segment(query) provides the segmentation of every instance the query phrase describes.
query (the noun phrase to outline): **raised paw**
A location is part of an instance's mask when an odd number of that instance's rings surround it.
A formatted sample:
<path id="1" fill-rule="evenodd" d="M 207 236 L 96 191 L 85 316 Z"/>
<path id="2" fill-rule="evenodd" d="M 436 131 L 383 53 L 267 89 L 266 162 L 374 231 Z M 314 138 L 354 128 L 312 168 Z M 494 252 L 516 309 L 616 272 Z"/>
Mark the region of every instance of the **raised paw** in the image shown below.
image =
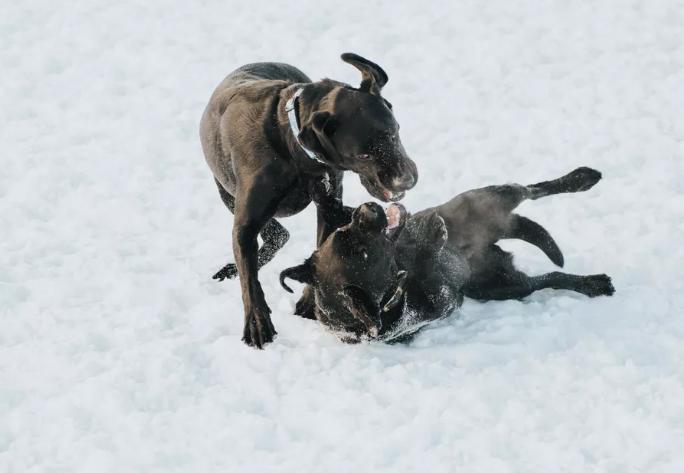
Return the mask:
<path id="1" fill-rule="evenodd" d="M 242 340 L 246 344 L 255 348 L 262 349 L 265 344 L 272 342 L 277 334 L 270 317 L 270 309 L 267 307 L 259 309 L 252 309 L 248 311 L 245 317 L 245 323 Z"/>
<path id="2" fill-rule="evenodd" d="M 311 181 L 309 190 L 314 202 L 322 202 L 330 198 L 332 194 L 332 186 L 329 175 L 326 173 L 323 178 Z"/>
<path id="3" fill-rule="evenodd" d="M 615 290 L 610 277 L 605 274 L 599 274 L 597 275 L 592 275 L 584 277 L 581 285 L 578 290 L 589 297 L 610 296 L 614 294 Z"/>
<path id="4" fill-rule="evenodd" d="M 222 281 L 225 279 L 231 279 L 237 276 L 238 274 L 237 266 L 232 263 L 228 263 L 230 264 L 225 265 L 222 269 L 212 276 L 212 279 Z"/>
<path id="5" fill-rule="evenodd" d="M 576 192 L 580 192 L 588 190 L 594 186 L 601 179 L 602 175 L 599 171 L 588 167 L 581 167 L 576 169 L 567 175 L 570 187 Z"/>
<path id="6" fill-rule="evenodd" d="M 426 234 L 427 242 L 436 250 L 441 249 L 447 241 L 448 237 L 448 231 L 444 219 L 435 213 L 430 217 Z"/>

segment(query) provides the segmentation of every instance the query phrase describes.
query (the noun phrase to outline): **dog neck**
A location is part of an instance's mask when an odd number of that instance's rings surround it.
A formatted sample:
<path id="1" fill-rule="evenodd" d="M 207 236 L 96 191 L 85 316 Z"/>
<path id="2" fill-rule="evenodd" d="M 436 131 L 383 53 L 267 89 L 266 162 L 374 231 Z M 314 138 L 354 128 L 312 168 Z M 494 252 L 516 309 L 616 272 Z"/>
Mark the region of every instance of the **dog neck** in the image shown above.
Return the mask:
<path id="1" fill-rule="evenodd" d="M 320 149 L 314 150 L 300 142 L 297 130 L 301 133 L 301 126 L 309 121 L 311 116 L 328 96 L 334 87 L 331 81 L 323 81 L 325 84 L 315 83 L 293 84 L 282 90 L 277 111 L 277 124 L 282 138 L 289 154 L 295 161 L 300 171 L 307 174 L 320 175 L 332 172 L 346 170 L 339 166 L 339 157 L 334 149 L 329 149 L 324 142 L 320 144 Z M 305 150 L 305 145 L 316 157 L 312 159 Z M 296 131 L 292 126 L 292 122 L 297 126 Z M 294 108 L 292 112 L 288 112 L 288 108 Z M 297 97 L 293 98 L 296 93 Z M 287 105 L 291 103 L 291 107 Z"/>
<path id="2" fill-rule="evenodd" d="M 298 115 L 298 99 L 304 90 L 301 86 L 288 100 L 285 105 L 285 112 L 286 112 L 290 129 L 295 141 L 302 150 L 303 150 L 307 157 L 324 165 L 328 165 L 326 162 L 319 158 L 317 154 L 304 145 L 299 138 L 300 131 Z"/>

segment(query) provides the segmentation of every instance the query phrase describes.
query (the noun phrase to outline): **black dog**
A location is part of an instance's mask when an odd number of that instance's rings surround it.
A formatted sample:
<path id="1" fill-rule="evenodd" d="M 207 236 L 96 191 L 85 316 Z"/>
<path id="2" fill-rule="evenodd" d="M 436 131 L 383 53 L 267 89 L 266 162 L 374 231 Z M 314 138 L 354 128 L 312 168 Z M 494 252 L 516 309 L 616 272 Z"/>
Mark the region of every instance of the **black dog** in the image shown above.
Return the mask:
<path id="1" fill-rule="evenodd" d="M 213 278 L 221 280 L 240 275 L 245 315 L 243 342 L 259 347 L 272 340 L 276 333 L 258 278 L 258 272 L 288 240 L 290 234 L 273 218 L 297 214 L 312 201 L 311 184 L 324 179 L 329 190 L 325 197 L 342 197 L 342 171 L 349 170 L 360 175 L 362 183 L 373 196 L 386 202 L 401 200 L 405 191 L 413 187 L 417 179 L 416 167 L 406 154 L 398 135 L 399 126 L 394 118 L 390 103 L 379 94 L 389 77 L 381 67 L 355 54 L 342 54 L 342 59 L 362 71 L 362 81 L 359 89 L 327 79 L 312 83 L 308 77 L 293 66 L 279 63 L 260 63 L 243 66 L 229 75 L 215 90 L 202 117 L 200 131 L 203 151 L 214 176 L 223 202 L 234 215 L 233 247 L 236 264 L 227 264 Z M 311 291 L 306 292 L 297 307 L 300 315 L 314 317 Z M 317 236 L 319 244 L 333 231 L 322 218 L 319 209 Z M 264 244 L 258 249 L 257 237 L 260 233 Z"/>
<path id="2" fill-rule="evenodd" d="M 589 168 L 580 168 L 558 179 L 526 186 L 514 184 L 487 187 L 462 193 L 447 203 L 409 216 L 400 204 L 392 204 L 385 214 L 379 204 L 365 203 L 353 212 L 351 222 L 335 231 L 302 265 L 281 272 L 281 283 L 286 290 L 291 291 L 283 282 L 287 277 L 312 285 L 315 289 L 317 318 L 330 327 L 345 333 L 343 340 L 354 341 L 363 336 L 393 336 L 449 314 L 460 305 L 464 296 L 482 300 L 518 299 L 544 288 L 573 290 L 591 297 L 615 293 L 610 278 L 604 274 L 584 276 L 556 272 L 530 277 L 514 268 L 511 254 L 502 250 L 496 243 L 500 239 L 517 238 L 538 246 L 558 267 L 563 265 L 562 253 L 547 231 L 537 223 L 511 212 L 524 200 L 540 198 L 553 194 L 586 191 L 600 180 L 602 174 Z M 345 215 L 338 200 L 337 211 L 327 213 L 343 219 Z"/>

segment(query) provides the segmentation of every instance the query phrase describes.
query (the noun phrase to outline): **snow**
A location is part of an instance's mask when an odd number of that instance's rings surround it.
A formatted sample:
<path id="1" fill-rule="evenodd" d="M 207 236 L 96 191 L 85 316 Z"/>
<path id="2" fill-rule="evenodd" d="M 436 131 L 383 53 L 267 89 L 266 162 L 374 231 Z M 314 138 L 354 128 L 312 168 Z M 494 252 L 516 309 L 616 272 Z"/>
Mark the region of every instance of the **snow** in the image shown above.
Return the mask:
<path id="1" fill-rule="evenodd" d="M 684 282 L 684 180 L 684 5 L 677 1 L 550 1 L 368 2 L 358 1 L 54 2 L 30 0 L 6 3 L 0 21 L 0 143 L 0 472 L 300 472 L 304 471 L 631 472 L 684 472 Z M 263 352 L 242 345 L 242 307 L 238 283 L 212 281 L 210 276 L 231 258 L 231 218 L 219 199 L 198 143 L 198 122 L 212 89 L 232 69 L 250 61 L 273 60 L 294 63 L 313 78 L 331 77 L 357 85 L 359 72 L 338 60 L 343 51 L 357 52 L 383 65 L 391 77 L 385 91 L 402 126 L 402 140 L 419 167 L 420 181 L 403 202 L 412 211 L 439 203 L 466 189 L 504 182 L 531 183 L 559 176 L 583 164 L 602 170 L 605 179 L 589 192 L 525 203 L 519 211 L 545 225 L 564 251 L 569 273 L 610 273 L 618 291 L 613 298 L 590 299 L 568 292 L 542 291 L 521 302 L 465 303 L 459 313 L 426 329 L 411 345 L 343 344 L 319 325 L 291 315 L 296 297 L 278 288 L 277 272 L 301 261 L 314 249 L 314 210 L 283 220 L 293 238 L 260 276 L 280 336 Z M 554 268 L 538 250 L 519 242 L 506 242 L 522 268 L 536 275 Z M 345 180 L 347 203 L 358 204 L 371 199 L 352 175 Z"/>

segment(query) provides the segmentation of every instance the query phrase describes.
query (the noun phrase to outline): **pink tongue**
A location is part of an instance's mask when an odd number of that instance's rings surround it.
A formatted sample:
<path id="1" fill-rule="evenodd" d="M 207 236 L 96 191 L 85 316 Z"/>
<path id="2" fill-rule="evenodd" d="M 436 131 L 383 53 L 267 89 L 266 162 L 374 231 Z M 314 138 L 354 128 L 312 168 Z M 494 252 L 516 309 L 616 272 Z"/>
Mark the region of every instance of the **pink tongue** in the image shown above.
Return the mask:
<path id="1" fill-rule="evenodd" d="M 393 229 L 399 226 L 400 222 L 400 211 L 397 205 L 391 205 L 386 208 L 385 212 L 388 222 L 388 229 Z"/>

